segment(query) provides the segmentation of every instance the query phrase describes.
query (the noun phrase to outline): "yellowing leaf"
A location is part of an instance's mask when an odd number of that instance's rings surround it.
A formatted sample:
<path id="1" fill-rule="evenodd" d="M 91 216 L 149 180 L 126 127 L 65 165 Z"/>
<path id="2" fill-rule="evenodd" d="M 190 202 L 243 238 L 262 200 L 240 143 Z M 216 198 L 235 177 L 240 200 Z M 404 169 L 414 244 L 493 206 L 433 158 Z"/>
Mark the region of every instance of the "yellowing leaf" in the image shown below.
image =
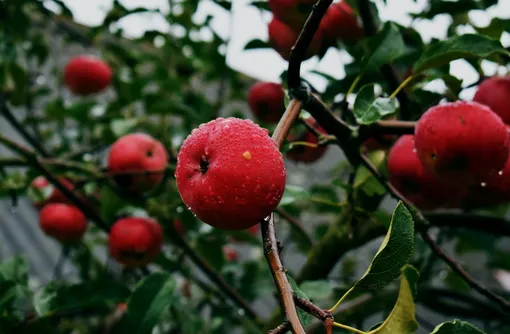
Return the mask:
<path id="1" fill-rule="evenodd" d="M 375 329 L 367 333 L 370 334 L 393 334 L 397 333 L 402 334 L 411 334 L 415 333 L 419 326 L 415 318 L 415 306 L 414 299 L 416 291 L 416 282 L 418 278 L 418 272 L 414 267 L 407 265 L 402 268 L 400 288 L 397 301 L 389 315 L 383 323 Z"/>

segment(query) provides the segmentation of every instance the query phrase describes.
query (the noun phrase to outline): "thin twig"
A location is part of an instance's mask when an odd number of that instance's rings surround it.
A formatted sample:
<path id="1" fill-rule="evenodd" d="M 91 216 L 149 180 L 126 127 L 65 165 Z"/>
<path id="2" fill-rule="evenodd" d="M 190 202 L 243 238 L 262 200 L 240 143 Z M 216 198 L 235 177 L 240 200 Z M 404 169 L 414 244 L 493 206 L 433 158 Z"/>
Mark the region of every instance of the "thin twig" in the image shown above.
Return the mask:
<path id="1" fill-rule="evenodd" d="M 308 244 L 309 246 L 313 246 L 313 241 L 310 236 L 306 231 L 304 228 L 302 223 L 293 217 L 287 212 L 283 209 L 282 208 L 278 208 L 274 211 L 283 218 L 289 222 L 291 226 L 297 230 L 304 238 Z"/>
<path id="2" fill-rule="evenodd" d="M 301 64 L 305 57 L 306 52 L 313 38 L 319 27 L 321 21 L 332 1 L 333 0 L 319 0 L 313 7 L 312 11 L 304 25 L 302 30 L 295 44 L 292 48 L 289 58 L 288 75 L 287 81 L 289 90 L 297 89 L 301 84 L 301 78 L 300 74 Z"/>
<path id="3" fill-rule="evenodd" d="M 421 235 L 423 239 L 436 255 L 440 258 L 456 273 L 472 288 L 484 296 L 488 299 L 499 305 L 501 308 L 507 312 L 510 312 L 510 302 L 502 297 L 497 295 L 486 288 L 479 283 L 475 281 L 473 277 L 468 273 L 453 259 L 446 254 L 432 238 L 426 231 L 421 231 Z"/>

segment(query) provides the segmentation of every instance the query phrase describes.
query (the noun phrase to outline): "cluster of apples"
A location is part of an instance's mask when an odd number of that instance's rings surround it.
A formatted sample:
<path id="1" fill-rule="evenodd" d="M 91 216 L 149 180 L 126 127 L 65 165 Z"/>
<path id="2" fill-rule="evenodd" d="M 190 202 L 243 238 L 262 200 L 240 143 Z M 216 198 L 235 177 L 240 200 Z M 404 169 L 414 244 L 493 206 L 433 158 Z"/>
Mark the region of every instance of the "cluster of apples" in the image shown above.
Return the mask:
<path id="1" fill-rule="evenodd" d="M 157 187 L 163 180 L 168 156 L 163 144 L 147 134 L 135 133 L 121 137 L 112 145 L 108 156 L 107 169 L 115 183 L 124 191 L 131 193 L 145 193 Z M 71 244 L 79 242 L 87 231 L 87 218 L 81 210 L 72 204 L 66 196 L 50 184 L 46 178 L 39 176 L 33 180 L 30 186 L 32 193 L 36 195 L 34 199 L 34 206 L 40 209 L 39 216 L 40 227 L 44 233 L 64 244 Z M 128 267 L 139 267 L 150 263 L 159 253 L 162 246 L 163 234 L 161 226 L 154 219 L 139 217 L 125 217 L 116 221 L 112 226 L 109 233 L 108 243 L 110 255 L 120 263 Z M 64 72 L 64 81 L 72 93 L 79 96 L 88 96 L 105 90 L 111 83 L 112 71 L 106 63 L 94 56 L 79 56 L 72 59 L 67 65 Z M 60 177 L 59 181 L 70 190 L 75 190 L 74 184 L 68 179 Z"/>
<path id="2" fill-rule="evenodd" d="M 507 124 L 510 120 L 509 98 L 510 94 L 510 77 L 492 77 L 484 81 L 479 87 L 473 102 L 458 101 L 434 106 L 424 113 L 417 123 L 414 135 L 401 136 L 391 148 L 388 158 L 388 171 L 390 182 L 406 197 L 421 209 L 451 208 L 496 205 L 510 201 L 510 161 L 509 157 L 510 141 Z"/>
<path id="3" fill-rule="evenodd" d="M 274 16 L 268 26 L 269 43 L 280 55 L 283 59 L 288 60 L 290 55 L 290 50 L 295 43 L 304 24 L 316 0 L 269 0 L 269 7 Z M 311 42 L 305 55 L 305 59 L 310 58 L 320 52 L 322 47 L 326 44 L 341 39 L 345 41 L 355 41 L 363 36 L 363 31 L 360 26 L 353 10 L 346 1 L 341 1 L 331 5 L 322 20 L 320 26 Z"/>

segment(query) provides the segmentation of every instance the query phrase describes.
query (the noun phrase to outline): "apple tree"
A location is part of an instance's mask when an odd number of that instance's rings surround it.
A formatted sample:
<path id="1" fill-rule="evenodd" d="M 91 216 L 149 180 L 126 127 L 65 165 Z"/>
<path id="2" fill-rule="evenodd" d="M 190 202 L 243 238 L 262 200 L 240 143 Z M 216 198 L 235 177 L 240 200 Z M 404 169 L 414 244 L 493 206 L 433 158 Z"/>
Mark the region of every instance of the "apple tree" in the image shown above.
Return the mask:
<path id="1" fill-rule="evenodd" d="M 0 126 L 0 196 L 14 211 L 20 202 L 29 200 L 38 219 L 28 227 L 58 245 L 62 252 L 49 280 L 39 279 L 30 269 L 34 261 L 27 252 L 0 262 L 0 333 L 274 333 L 403 333 L 509 333 L 510 329 L 509 251 L 510 221 L 506 220 L 510 198 L 510 88 L 508 39 L 510 20 L 493 16 L 505 1 L 477 0 L 429 0 L 404 24 L 380 18 L 390 1 L 348 0 L 283 0 L 253 1 L 245 4 L 216 0 L 167 0 L 164 9 L 128 6 L 129 1 L 114 0 L 100 26 L 77 25 L 65 0 L 4 0 L 0 2 Z M 265 48 L 287 62 L 278 82 L 258 82 L 228 66 L 226 54 L 230 41 L 212 29 L 212 17 L 196 20 L 204 3 L 233 18 L 237 5 L 252 6 L 267 25 L 267 38 L 248 41 L 245 54 Z M 346 73 L 339 79 L 327 71 L 310 70 L 326 84 L 322 88 L 310 82 L 301 64 L 309 59 L 324 59 L 329 51 L 343 55 L 336 64 Z M 167 30 L 147 30 L 137 38 L 126 36 L 120 23 L 130 17 L 148 14 L 165 22 Z M 415 22 L 432 24 L 442 17 L 449 21 L 443 39 L 428 38 Z M 461 64 L 477 76 L 471 83 L 454 66 Z M 471 14 L 491 15 L 491 21 L 481 27 Z M 328 166 L 324 182 L 313 182 L 320 166 Z M 70 277 L 61 271 L 64 264 L 71 264 L 77 274 Z M 296 172 L 304 172 L 309 183 L 295 184 Z M 59 62 L 61 52 L 67 56 L 65 63 Z"/>

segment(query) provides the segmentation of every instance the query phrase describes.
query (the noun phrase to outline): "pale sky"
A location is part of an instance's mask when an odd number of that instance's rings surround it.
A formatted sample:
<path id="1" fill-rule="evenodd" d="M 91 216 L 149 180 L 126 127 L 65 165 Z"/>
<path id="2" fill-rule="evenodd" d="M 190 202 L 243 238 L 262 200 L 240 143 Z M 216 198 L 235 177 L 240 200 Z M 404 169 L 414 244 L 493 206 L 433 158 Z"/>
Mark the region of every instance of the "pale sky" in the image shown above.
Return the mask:
<path id="1" fill-rule="evenodd" d="M 280 73 L 287 67 L 287 63 L 276 52 L 269 50 L 242 50 L 246 43 L 255 38 L 267 40 L 267 24 L 271 18 L 271 14 L 261 15 L 260 11 L 249 5 L 250 0 L 234 0 L 232 15 L 211 1 L 202 1 L 194 20 L 202 21 L 210 14 L 213 18 L 211 26 L 220 36 L 226 38 L 232 33 L 227 53 L 227 63 L 233 68 L 259 80 L 278 81 Z M 320 61 L 315 57 L 303 63 L 302 70 L 303 76 L 320 90 L 325 88 L 326 81 L 321 76 L 307 72 L 314 70 L 325 72 L 340 80 L 344 75 L 343 67 L 338 64 L 349 62 L 350 56 L 337 50 L 330 49 L 324 58 Z M 107 11 L 111 7 L 113 0 L 63 0 L 73 12 L 76 22 L 88 25 L 97 25 L 101 23 Z M 390 20 L 407 25 L 412 21 L 408 13 L 421 11 L 427 4 L 427 0 L 388 0 L 385 6 L 382 1 L 378 0 L 377 3 L 382 20 Z M 145 13 L 130 16 L 119 22 L 127 36 L 140 36 L 145 30 L 154 30 L 169 31 L 170 28 L 164 20 L 156 14 Z M 446 28 L 450 20 L 447 15 L 439 15 L 432 21 L 414 21 L 413 26 L 421 33 L 426 42 L 432 38 L 445 38 Z M 487 12 L 479 11 L 470 11 L 470 17 L 478 26 L 484 26 L 489 23 L 492 17 L 510 18 L 510 0 L 502 0 Z M 477 81 L 478 75 L 465 61 L 460 60 L 452 63 L 452 74 L 465 80 L 464 85 Z M 168 0 L 121 0 L 125 7 L 132 8 L 142 6 L 149 8 L 159 8 L 164 12 L 168 11 Z M 490 64 L 483 64 L 487 74 L 504 73 L 504 69 L 498 69 Z M 439 82 L 429 84 L 429 90 L 440 90 L 442 86 Z M 510 35 L 505 33 L 503 40 L 504 46 L 510 46 Z M 463 94 L 462 98 L 470 99 L 475 92 L 471 89 Z M 204 30 L 200 32 L 203 39 L 211 35 L 210 31 Z"/>

